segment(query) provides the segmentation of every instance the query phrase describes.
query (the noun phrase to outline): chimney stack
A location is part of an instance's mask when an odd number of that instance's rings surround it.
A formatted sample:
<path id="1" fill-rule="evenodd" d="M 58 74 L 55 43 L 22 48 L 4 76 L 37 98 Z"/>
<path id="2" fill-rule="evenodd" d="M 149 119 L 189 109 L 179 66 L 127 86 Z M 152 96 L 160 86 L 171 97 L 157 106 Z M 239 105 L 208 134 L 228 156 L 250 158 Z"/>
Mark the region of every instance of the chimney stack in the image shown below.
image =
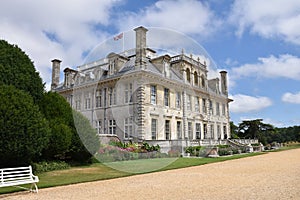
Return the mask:
<path id="1" fill-rule="evenodd" d="M 50 62 L 52 62 L 52 81 L 51 88 L 52 92 L 56 87 L 58 87 L 60 79 L 60 65 L 61 61 L 57 59 L 54 59 Z"/>
<path id="2" fill-rule="evenodd" d="M 228 92 L 227 79 L 227 73 L 226 71 L 222 71 L 220 72 L 221 78 L 221 93 L 227 96 L 228 96 Z"/>
<path id="3" fill-rule="evenodd" d="M 133 30 L 136 32 L 136 58 L 135 65 L 137 69 L 142 69 L 145 67 L 146 63 L 146 47 L 147 49 L 146 42 L 146 33 L 148 30 L 142 26 L 138 27 Z"/>

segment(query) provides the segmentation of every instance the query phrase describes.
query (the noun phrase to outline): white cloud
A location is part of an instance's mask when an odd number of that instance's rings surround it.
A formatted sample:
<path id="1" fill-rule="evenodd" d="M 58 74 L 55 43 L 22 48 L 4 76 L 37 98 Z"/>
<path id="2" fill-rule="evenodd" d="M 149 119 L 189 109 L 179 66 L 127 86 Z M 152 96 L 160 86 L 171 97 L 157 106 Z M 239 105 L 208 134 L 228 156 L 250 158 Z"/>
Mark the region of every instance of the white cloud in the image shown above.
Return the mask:
<path id="1" fill-rule="evenodd" d="M 161 27 L 173 29 L 189 34 L 198 34 L 203 36 L 207 36 L 211 34 L 221 23 L 221 22 L 210 9 L 208 5 L 200 1 L 192 0 L 160 0 L 152 5 L 141 10 L 137 13 L 128 12 L 122 17 L 120 17 L 119 25 L 121 30 L 128 29 L 128 27 L 133 28 L 142 25 L 150 27 Z"/>
<path id="2" fill-rule="evenodd" d="M 231 14 L 229 20 L 238 27 L 237 35 L 241 36 L 246 29 L 249 29 L 251 33 L 257 34 L 266 38 L 271 38 L 278 37 L 288 42 L 295 44 L 300 45 L 300 11 L 300 0 L 284 0 L 286 1 L 278 0 L 267 1 L 255 0 L 235 0 L 235 1 L 232 7 Z"/>
<path id="3" fill-rule="evenodd" d="M 292 93 L 287 92 L 289 93 L 285 93 L 282 97 L 282 101 L 284 102 L 296 104 L 300 104 L 300 92 L 294 94 Z"/>
<path id="4" fill-rule="evenodd" d="M 83 0 L 72 1 L 47 0 L 43 1 L 25 0 L 21 1 L 11 0 L 0 5 L 0 28 L 1 26 L 0 38 L 8 41 L 9 43 L 16 44 L 27 53 L 34 62 L 36 67 L 44 81 L 49 85 L 51 74 L 51 59 L 56 58 L 62 59 L 62 66 L 68 65 L 71 66 L 82 64 L 82 52 L 89 50 L 109 35 L 105 32 L 96 32 L 94 26 L 97 25 L 108 25 L 111 12 L 111 8 L 119 2 L 115 0 L 94 0 L 87 2 Z"/>
<path id="5" fill-rule="evenodd" d="M 272 105 L 272 101 L 267 97 L 257 97 L 240 94 L 236 94 L 238 95 L 230 95 L 229 98 L 234 100 L 233 102 L 229 104 L 230 106 L 230 111 L 236 113 L 246 113 L 250 112 L 259 111 L 263 109 Z"/>
<path id="6" fill-rule="evenodd" d="M 259 62 L 252 64 L 245 64 L 239 67 L 235 68 L 232 69 L 232 75 L 236 78 L 248 76 L 251 77 L 258 77 L 275 78 L 280 77 L 292 79 L 296 80 L 300 80 L 300 58 L 292 55 L 286 54 L 282 55 L 280 55 L 276 57 L 272 55 L 266 58 L 258 58 Z"/>

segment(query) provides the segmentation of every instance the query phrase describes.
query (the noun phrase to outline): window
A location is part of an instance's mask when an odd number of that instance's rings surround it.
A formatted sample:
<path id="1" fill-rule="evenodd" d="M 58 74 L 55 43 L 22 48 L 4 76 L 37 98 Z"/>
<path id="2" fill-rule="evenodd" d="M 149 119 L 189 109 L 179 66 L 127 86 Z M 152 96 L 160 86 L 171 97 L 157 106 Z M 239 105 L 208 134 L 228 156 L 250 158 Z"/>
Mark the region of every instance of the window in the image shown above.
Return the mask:
<path id="1" fill-rule="evenodd" d="M 115 68 L 115 61 L 114 60 L 110 62 L 109 67 L 109 71 L 110 75 L 114 74 Z"/>
<path id="2" fill-rule="evenodd" d="M 100 120 L 96 121 L 96 129 L 98 134 L 103 134 L 102 127 L 102 122 L 103 121 Z"/>
<path id="3" fill-rule="evenodd" d="M 192 122 L 188 122 L 188 135 L 189 139 L 193 139 L 192 125 Z"/>
<path id="4" fill-rule="evenodd" d="M 223 129 L 224 139 L 227 139 L 227 127 L 225 126 L 223 126 Z"/>
<path id="5" fill-rule="evenodd" d="M 112 105 L 116 105 L 116 89 L 114 88 L 110 88 L 109 95 L 109 105 L 111 106 Z"/>
<path id="6" fill-rule="evenodd" d="M 182 135 L 181 126 L 181 121 L 177 121 L 177 137 L 178 139 L 182 139 Z"/>
<path id="7" fill-rule="evenodd" d="M 204 135 L 204 139 L 205 139 L 209 138 L 207 136 L 207 124 L 204 124 L 203 127 Z"/>
<path id="8" fill-rule="evenodd" d="M 125 90 L 124 91 L 125 95 L 124 99 L 125 97 L 125 103 L 133 102 L 132 101 L 132 92 L 133 88 L 132 90 L 133 86 L 132 88 L 132 83 L 127 83 L 129 84 L 125 84 Z"/>
<path id="9" fill-rule="evenodd" d="M 222 104 L 222 115 L 225 116 L 226 115 L 225 112 L 226 114 L 225 108 L 226 110 L 225 104 Z"/>
<path id="10" fill-rule="evenodd" d="M 151 104 L 155 105 L 156 103 L 156 94 L 157 96 L 156 92 L 157 94 L 156 87 L 157 86 L 151 85 L 151 98 L 150 96 L 151 100 Z"/>
<path id="11" fill-rule="evenodd" d="M 187 110 L 189 110 L 190 112 L 191 108 L 191 96 L 189 95 L 187 95 Z"/>
<path id="12" fill-rule="evenodd" d="M 201 124 L 200 123 L 196 123 L 196 139 L 201 139 Z"/>
<path id="13" fill-rule="evenodd" d="M 170 136 L 170 120 L 166 120 L 165 123 L 165 132 L 166 140 L 170 140 L 171 139 Z"/>
<path id="14" fill-rule="evenodd" d="M 75 106 L 76 110 L 80 110 L 81 108 L 81 101 L 80 100 L 76 100 L 75 102 Z"/>
<path id="15" fill-rule="evenodd" d="M 211 123 L 210 128 L 211 138 L 214 138 L 214 125 L 212 124 Z"/>
<path id="16" fill-rule="evenodd" d="M 85 109 L 90 109 L 91 107 L 91 99 L 90 98 L 86 98 L 85 101 Z"/>
<path id="17" fill-rule="evenodd" d="M 96 106 L 97 108 L 102 107 L 102 90 L 100 89 L 96 91 Z"/>
<path id="18" fill-rule="evenodd" d="M 180 109 L 181 107 L 181 93 L 180 92 L 176 92 L 176 108 Z"/>
<path id="19" fill-rule="evenodd" d="M 205 88 L 205 78 L 202 74 L 201 79 L 201 84 L 202 88 Z"/>
<path id="20" fill-rule="evenodd" d="M 157 119 L 151 119 L 151 130 L 152 140 L 156 140 L 157 138 Z"/>
<path id="21" fill-rule="evenodd" d="M 125 118 L 124 123 L 124 137 L 125 139 L 129 139 L 132 138 L 133 134 L 133 117 L 127 117 L 129 118 Z"/>
<path id="22" fill-rule="evenodd" d="M 218 139 L 221 139 L 221 129 L 220 125 L 217 125 L 217 133 Z"/>
<path id="23" fill-rule="evenodd" d="M 196 71 L 194 73 L 194 85 L 198 86 L 198 75 Z"/>
<path id="24" fill-rule="evenodd" d="M 116 133 L 116 124 L 115 120 L 109 120 L 109 134 L 115 135 Z"/>
<path id="25" fill-rule="evenodd" d="M 206 100 L 207 99 L 202 99 L 202 111 L 205 115 L 207 113 Z"/>
<path id="26" fill-rule="evenodd" d="M 164 88 L 164 104 L 165 106 L 169 106 L 169 89 L 168 88 Z"/>
<path id="27" fill-rule="evenodd" d="M 191 73 L 189 68 L 187 68 L 186 71 L 186 78 L 189 83 L 191 81 L 190 78 Z"/>
<path id="28" fill-rule="evenodd" d="M 209 111 L 210 113 L 209 114 L 213 115 L 214 114 L 213 109 L 213 104 L 212 100 L 209 100 Z"/>
<path id="29" fill-rule="evenodd" d="M 199 97 L 195 97 L 195 112 L 199 112 Z"/>
<path id="30" fill-rule="evenodd" d="M 220 116 L 220 105 L 217 101 L 216 106 L 216 115 Z"/>

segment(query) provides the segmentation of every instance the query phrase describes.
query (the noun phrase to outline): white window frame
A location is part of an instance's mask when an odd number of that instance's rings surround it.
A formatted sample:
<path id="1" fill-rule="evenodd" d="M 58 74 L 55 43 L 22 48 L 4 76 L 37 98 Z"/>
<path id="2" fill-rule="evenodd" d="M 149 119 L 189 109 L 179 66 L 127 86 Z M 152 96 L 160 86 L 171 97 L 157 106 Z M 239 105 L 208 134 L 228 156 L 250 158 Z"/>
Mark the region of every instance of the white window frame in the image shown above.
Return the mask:
<path id="1" fill-rule="evenodd" d="M 158 120 L 154 118 L 152 118 L 151 121 L 151 139 L 153 140 L 157 140 L 157 122 Z"/>
<path id="2" fill-rule="evenodd" d="M 132 117 L 128 117 L 124 119 L 124 139 L 132 139 L 133 133 L 134 135 L 133 130 L 134 132 L 133 127 L 133 117 L 131 116 Z"/>
<path id="3" fill-rule="evenodd" d="M 109 127 L 108 125 L 109 129 L 109 134 L 112 135 L 116 135 L 116 121 L 114 120 L 109 120 Z"/>
<path id="4" fill-rule="evenodd" d="M 156 105 L 157 103 L 157 89 L 156 85 L 151 85 L 150 88 L 150 100 L 151 104 Z"/>

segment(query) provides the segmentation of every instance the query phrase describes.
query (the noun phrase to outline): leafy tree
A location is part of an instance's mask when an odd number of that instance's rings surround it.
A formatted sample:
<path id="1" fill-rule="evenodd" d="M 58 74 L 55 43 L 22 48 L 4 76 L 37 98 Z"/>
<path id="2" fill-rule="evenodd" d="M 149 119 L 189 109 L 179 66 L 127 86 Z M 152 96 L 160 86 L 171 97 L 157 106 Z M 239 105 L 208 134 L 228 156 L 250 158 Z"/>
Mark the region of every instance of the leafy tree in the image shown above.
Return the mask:
<path id="1" fill-rule="evenodd" d="M 44 85 L 41 78 L 35 68 L 32 61 L 30 59 L 18 46 L 9 44 L 9 43 L 3 40 L 0 40 L 0 85 L 13 85 L 17 88 L 25 91 L 29 93 L 33 98 L 34 102 L 38 102 L 41 98 L 44 90 Z"/>
<path id="2" fill-rule="evenodd" d="M 67 101 L 60 95 L 54 92 L 46 92 L 43 96 L 40 102 L 39 101 L 41 111 L 49 122 L 50 130 L 51 128 L 51 133 L 49 137 L 50 142 L 48 148 L 44 152 L 45 158 L 50 159 L 65 159 L 65 155 L 70 151 L 71 145 L 74 132 L 73 123 L 72 109 Z"/>
<path id="3" fill-rule="evenodd" d="M 95 129 L 92 127 L 88 119 L 80 113 L 76 111 L 73 111 L 74 123 L 74 127 L 75 127 L 74 131 L 78 134 L 73 134 L 72 148 L 71 149 L 70 154 L 73 159 L 80 162 L 88 162 L 93 155 L 99 150 L 100 145 L 100 141 Z"/>
<path id="4" fill-rule="evenodd" d="M 230 130 L 231 134 L 230 134 L 232 139 L 236 139 L 239 138 L 238 135 L 238 126 L 235 125 L 234 122 L 231 121 L 230 124 Z"/>
<path id="5" fill-rule="evenodd" d="M 87 118 L 86 118 L 81 114 L 75 111 L 72 111 L 72 109 L 68 102 L 60 95 L 54 92 L 45 93 L 40 103 L 40 107 L 45 116 L 48 120 L 51 128 L 50 143 L 49 147 L 45 150 L 45 154 L 48 159 L 69 159 L 74 160 L 80 162 L 84 162 L 89 160 L 96 152 L 99 148 L 100 143 L 95 130 L 90 124 Z"/>
<path id="6" fill-rule="evenodd" d="M 267 143 L 266 138 L 266 134 L 269 134 L 273 132 L 274 131 L 274 127 L 272 125 L 263 123 L 262 121 L 264 120 L 260 119 L 256 119 L 254 120 L 246 120 L 239 124 L 238 132 L 238 136 L 240 137 L 249 138 L 256 138 L 261 142 L 264 144 L 266 144 Z"/>
<path id="7" fill-rule="evenodd" d="M 0 97 L 1 101 L 0 108 L 0 167 L 9 166 L 18 166 L 28 164 L 33 161 L 39 160 L 43 149 L 47 146 L 48 142 L 49 129 L 47 121 L 40 112 L 38 106 L 35 105 L 31 96 L 27 93 L 12 86 L 0 85 Z"/>

